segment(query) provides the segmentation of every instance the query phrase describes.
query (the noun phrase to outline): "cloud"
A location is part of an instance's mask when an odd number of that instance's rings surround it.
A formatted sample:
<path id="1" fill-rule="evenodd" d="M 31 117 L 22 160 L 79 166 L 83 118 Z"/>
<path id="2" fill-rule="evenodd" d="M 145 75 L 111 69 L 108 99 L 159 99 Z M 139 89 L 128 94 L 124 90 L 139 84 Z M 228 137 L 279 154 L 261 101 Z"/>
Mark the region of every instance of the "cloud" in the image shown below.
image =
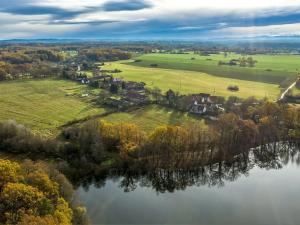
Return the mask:
<path id="1" fill-rule="evenodd" d="M 9 1 L 0 1 L 0 8 L 12 7 L 16 7 L 21 5 L 25 5 L 37 2 L 34 0 L 11 0 Z"/>
<path id="2" fill-rule="evenodd" d="M 17 38 L 34 38 L 41 37 L 45 38 L 52 37 L 56 37 L 62 35 L 66 33 L 70 33 L 70 34 L 79 32 L 83 27 L 82 25 L 78 24 L 79 25 L 57 24 L 49 24 L 48 21 L 51 20 L 51 16 L 47 15 L 17 15 L 6 13 L 0 12 L 0 22 L 1 26 L 0 33 L 0 39 Z"/>
<path id="3" fill-rule="evenodd" d="M 50 35 L 58 37 L 88 37 L 103 38 L 126 37 L 145 38 L 149 37 L 166 38 L 190 38 L 214 35 L 221 36 L 238 35 L 243 32 L 248 35 L 262 35 L 266 34 L 279 35 L 298 32 L 288 32 L 289 27 L 299 28 L 293 24 L 300 23 L 300 0 L 212 0 L 206 1 L 192 0 L 78 0 L 11 0 L 0 3 L 0 24 L 2 28 L 0 38 L 9 32 L 3 31 L 3 25 L 11 32 L 12 37 L 15 33 L 19 37 L 23 34 L 34 36 L 45 36 Z M 6 24 L 17 24 L 7 28 Z M 282 28 L 284 32 L 275 31 Z"/>
<path id="4" fill-rule="evenodd" d="M 63 9 L 67 10 L 71 10 L 76 11 L 85 10 L 89 8 L 94 8 L 99 7 L 109 0 L 42 0 L 44 1 L 36 0 L 32 0 L 35 2 L 31 4 L 31 5 L 47 7 L 54 7 Z"/>
<path id="5" fill-rule="evenodd" d="M 56 18 L 69 18 L 84 12 L 72 11 L 65 10 L 55 7 L 33 6 L 16 6 L 18 7 L 13 7 L 0 9 L 3 12 L 14 14 L 23 15 L 51 15 Z"/>
<path id="6" fill-rule="evenodd" d="M 213 33 L 229 37 L 250 37 L 271 36 L 299 36 L 300 34 L 300 23 L 295 23 L 293 24 L 283 24 L 277 25 L 259 26 L 237 27 L 229 27 L 217 30 L 211 33 Z"/>
<path id="7" fill-rule="evenodd" d="M 139 10 L 152 7 L 152 5 L 145 1 L 137 0 L 131 0 L 129 1 L 116 1 L 106 2 L 106 3 L 102 5 L 103 10 L 106 11 L 132 11 Z"/>
<path id="8" fill-rule="evenodd" d="M 178 27 L 174 29 L 177 30 L 182 31 L 189 30 L 195 30 L 204 29 L 207 27 L 203 26 L 186 26 L 182 27 Z"/>
<path id="9" fill-rule="evenodd" d="M 0 26 L 3 28 L 0 31 L 0 39 L 22 38 L 53 38 L 58 36 L 56 35 L 62 35 L 67 32 L 71 33 L 74 32 L 79 32 L 81 28 L 80 25 L 52 25 L 48 24 L 46 30 L 45 28 L 45 24 L 41 23 L 34 23 L 22 22 L 13 25 L 9 24 Z"/>
<path id="10" fill-rule="evenodd" d="M 30 23 L 33 22 L 47 21 L 47 20 L 51 19 L 49 15 L 15 15 L 13 14 L 0 12 L 0 21 L 1 27 L 9 25 L 13 28 L 13 25 L 16 24 L 24 22 Z"/>

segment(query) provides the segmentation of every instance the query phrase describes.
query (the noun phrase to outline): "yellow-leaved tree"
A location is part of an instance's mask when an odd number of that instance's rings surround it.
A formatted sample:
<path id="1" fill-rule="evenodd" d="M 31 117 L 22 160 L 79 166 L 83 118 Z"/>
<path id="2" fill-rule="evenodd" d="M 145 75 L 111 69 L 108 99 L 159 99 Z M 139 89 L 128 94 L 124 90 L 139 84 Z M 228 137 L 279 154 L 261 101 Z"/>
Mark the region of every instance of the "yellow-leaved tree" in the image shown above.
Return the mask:
<path id="1" fill-rule="evenodd" d="M 7 160 L 0 160 L 0 224 L 16 224 L 59 225 L 68 225 L 72 224 L 72 210 L 67 202 L 62 196 L 64 193 L 60 191 L 65 189 L 60 189 L 59 184 L 50 178 L 45 165 L 41 164 L 36 164 L 28 162 L 21 164 Z M 53 171 L 52 173 L 53 178 L 55 173 Z"/>

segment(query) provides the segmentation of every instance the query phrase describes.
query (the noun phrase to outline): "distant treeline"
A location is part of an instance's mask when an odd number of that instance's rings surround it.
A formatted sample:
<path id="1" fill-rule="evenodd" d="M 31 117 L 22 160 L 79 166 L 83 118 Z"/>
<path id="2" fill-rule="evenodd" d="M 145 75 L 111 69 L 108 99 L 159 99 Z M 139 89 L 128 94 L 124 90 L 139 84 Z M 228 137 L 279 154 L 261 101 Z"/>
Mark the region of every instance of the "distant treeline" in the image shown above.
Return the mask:
<path id="1" fill-rule="evenodd" d="M 123 60 L 130 59 L 131 57 L 131 53 L 126 52 L 115 49 L 97 49 L 94 48 L 90 49 L 84 50 L 80 52 L 80 56 L 87 59 L 88 60 L 101 62 L 112 61 Z"/>
<path id="2" fill-rule="evenodd" d="M 0 51 L 0 80 L 7 80 L 23 78 L 37 78 L 53 76 L 63 76 L 63 72 L 65 68 L 71 69 L 79 65 L 87 65 L 89 61 L 98 62 L 102 62 L 128 59 L 132 56 L 130 53 L 114 49 L 98 49 L 94 48 L 88 49 L 82 49 L 75 55 L 69 54 L 65 51 L 62 51 L 58 49 L 44 48 L 27 48 L 14 50 L 8 49 Z"/>
<path id="3" fill-rule="evenodd" d="M 219 67 L 220 66 L 222 65 L 237 66 L 237 65 L 241 67 L 254 67 L 257 62 L 256 60 L 255 60 L 251 57 L 242 57 L 238 59 L 232 59 L 228 62 L 222 61 L 222 60 L 218 62 Z"/>

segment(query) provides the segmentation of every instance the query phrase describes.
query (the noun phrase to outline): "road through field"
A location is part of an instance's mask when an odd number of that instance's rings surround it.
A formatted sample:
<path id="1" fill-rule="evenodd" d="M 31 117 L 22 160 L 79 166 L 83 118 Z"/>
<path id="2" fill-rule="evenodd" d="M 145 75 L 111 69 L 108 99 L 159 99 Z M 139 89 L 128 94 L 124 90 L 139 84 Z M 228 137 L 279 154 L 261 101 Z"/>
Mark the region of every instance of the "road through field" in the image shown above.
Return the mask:
<path id="1" fill-rule="evenodd" d="M 279 101 L 283 100 L 284 99 L 286 94 L 296 85 L 297 81 L 296 81 L 290 85 L 282 94 L 278 100 Z"/>

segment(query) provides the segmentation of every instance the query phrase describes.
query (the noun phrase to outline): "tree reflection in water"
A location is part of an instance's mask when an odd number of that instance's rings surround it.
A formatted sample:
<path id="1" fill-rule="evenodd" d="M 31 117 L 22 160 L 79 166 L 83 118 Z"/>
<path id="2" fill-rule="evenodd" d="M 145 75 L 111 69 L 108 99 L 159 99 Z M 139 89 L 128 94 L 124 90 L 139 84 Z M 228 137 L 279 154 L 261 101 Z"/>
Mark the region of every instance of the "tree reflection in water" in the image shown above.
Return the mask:
<path id="1" fill-rule="evenodd" d="M 228 182 L 232 182 L 243 176 L 248 176 L 250 170 L 256 167 L 267 169 L 279 169 L 291 162 L 300 165 L 300 150 L 298 144 L 285 144 L 278 143 L 261 146 L 247 151 L 242 151 L 238 154 L 228 155 L 219 159 L 215 158 L 210 161 L 204 161 L 199 160 L 197 167 L 193 161 L 192 165 L 187 161 L 185 164 L 181 163 L 181 167 L 168 167 L 168 161 L 164 161 L 165 168 L 158 168 L 144 161 L 134 165 L 126 166 L 126 168 L 110 170 L 95 170 L 92 168 L 81 168 L 79 172 L 78 170 L 69 171 L 69 176 L 76 187 L 83 186 L 87 191 L 91 184 L 99 188 L 105 185 L 107 179 L 118 181 L 120 186 L 126 192 L 134 191 L 138 186 L 145 187 L 152 187 L 157 193 L 172 192 L 179 190 L 184 190 L 190 186 L 213 186 L 222 187 Z"/>

